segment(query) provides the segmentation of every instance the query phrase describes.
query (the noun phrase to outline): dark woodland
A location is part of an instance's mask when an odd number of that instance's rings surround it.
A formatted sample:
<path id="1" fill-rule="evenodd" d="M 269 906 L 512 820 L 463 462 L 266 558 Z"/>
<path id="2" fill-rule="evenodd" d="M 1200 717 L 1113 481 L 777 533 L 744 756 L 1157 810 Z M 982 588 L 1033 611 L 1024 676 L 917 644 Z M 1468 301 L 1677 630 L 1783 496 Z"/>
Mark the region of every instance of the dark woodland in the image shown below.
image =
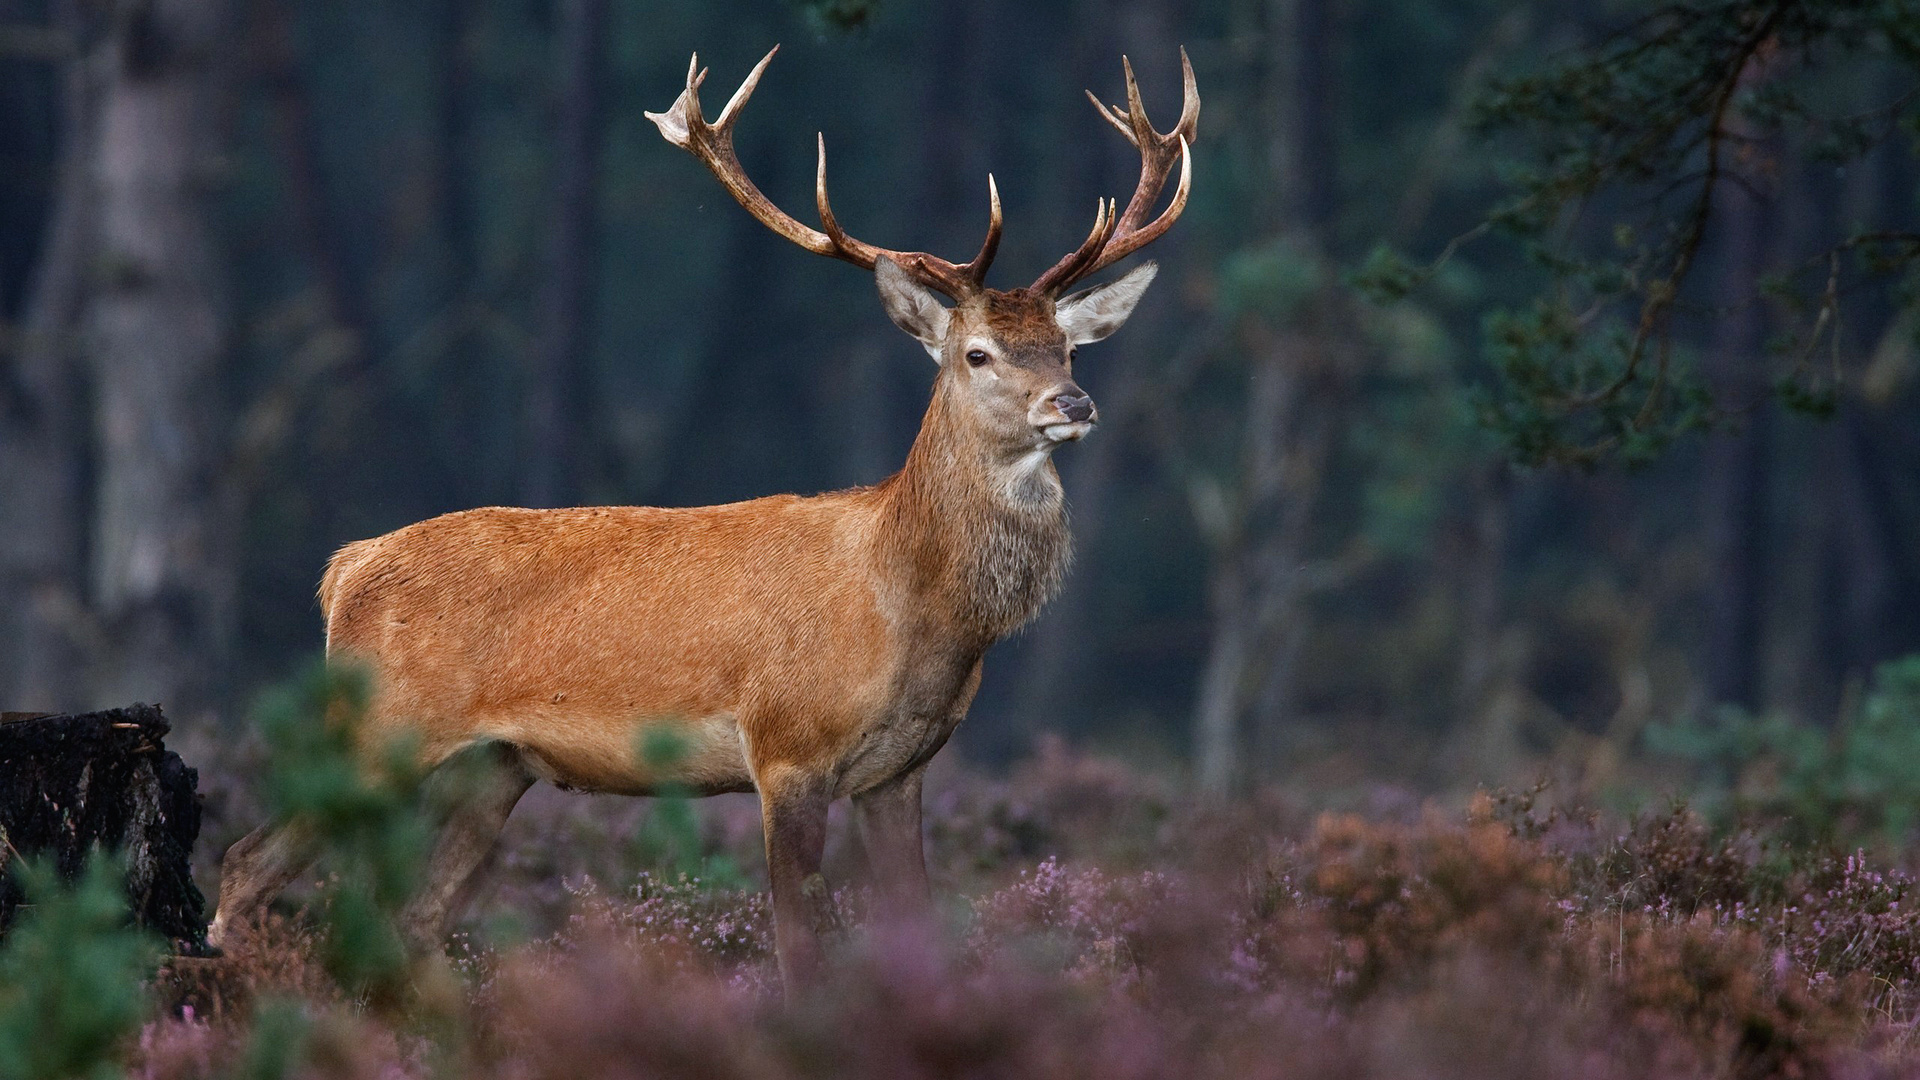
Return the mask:
<path id="1" fill-rule="evenodd" d="M 1060 454 L 1079 554 L 1066 596 L 996 656 L 961 742 L 977 761 L 1007 762 L 1044 731 L 1198 769 L 1215 785 L 1341 767 L 1429 788 L 1512 779 L 1546 756 L 1629 750 L 1642 727 L 1726 704 L 1828 724 L 1875 665 L 1920 648 L 1911 326 L 1898 285 L 1915 224 L 1902 26 L 1855 44 L 1853 30 L 1902 13 L 1849 4 L 1770 37 L 1764 62 L 1612 13 L 1467 3 L 884 5 L 848 9 L 717 4 L 647 15 L 606 3 L 305 6 L 295 0 L 109 6 L 21 1 L 5 22 L 0 312 L 5 314 L 0 695 L 10 709 L 60 710 L 159 699 L 183 725 L 237 733 L 253 695 L 318 653 L 314 582 L 332 549 L 442 511 L 479 505 L 700 504 L 873 482 L 899 466 L 924 406 L 930 371 L 881 314 L 865 275 L 790 251 L 731 204 L 639 115 L 670 101 L 695 48 L 723 83 L 784 42 L 738 139 L 750 172 L 784 205 L 810 218 L 813 131 L 832 145 L 839 216 L 887 244 L 959 255 L 977 243 L 987 171 L 999 178 L 1010 224 L 995 278 L 1024 280 L 1074 243 L 1093 196 L 1127 191 L 1133 167 L 1078 91 L 1120 95 L 1119 54 L 1132 56 L 1152 110 L 1173 109 L 1183 42 L 1206 92 L 1192 208 L 1155 256 L 1166 272 L 1131 331 L 1089 351 L 1085 374 L 1107 417 L 1098 437 Z M 1662 275 L 1676 280 L 1640 373 L 1581 426 L 1614 359 L 1603 354 Z M 1704 196 L 1698 130 L 1717 78 L 1753 97 L 1722 118 L 1718 190 Z M 1606 131 L 1599 110 L 1628 114 L 1667 92 L 1643 127 Z M 1621 33 L 1646 38 L 1632 60 L 1606 60 Z M 1722 66 L 1670 77 L 1693 49 Z M 1554 356 L 1563 328 L 1589 356 Z"/>

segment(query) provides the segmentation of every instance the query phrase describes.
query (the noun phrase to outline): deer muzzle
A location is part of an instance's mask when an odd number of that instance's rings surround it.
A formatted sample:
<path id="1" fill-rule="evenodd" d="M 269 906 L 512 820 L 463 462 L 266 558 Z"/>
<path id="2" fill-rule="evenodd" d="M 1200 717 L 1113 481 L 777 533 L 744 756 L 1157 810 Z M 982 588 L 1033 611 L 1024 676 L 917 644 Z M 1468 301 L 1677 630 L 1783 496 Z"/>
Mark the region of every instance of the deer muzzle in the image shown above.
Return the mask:
<path id="1" fill-rule="evenodd" d="M 1056 443 L 1077 440 L 1085 436 L 1097 422 L 1098 414 L 1092 399 L 1076 385 L 1068 383 L 1043 399 L 1033 419 L 1046 438 Z"/>

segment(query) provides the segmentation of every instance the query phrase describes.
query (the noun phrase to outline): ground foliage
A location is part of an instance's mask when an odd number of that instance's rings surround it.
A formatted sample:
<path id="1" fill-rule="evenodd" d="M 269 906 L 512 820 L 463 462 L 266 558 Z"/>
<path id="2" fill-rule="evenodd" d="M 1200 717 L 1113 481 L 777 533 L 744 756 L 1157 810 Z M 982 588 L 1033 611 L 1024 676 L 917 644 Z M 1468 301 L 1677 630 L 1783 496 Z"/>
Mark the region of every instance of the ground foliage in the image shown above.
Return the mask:
<path id="1" fill-rule="evenodd" d="M 316 833 L 333 869 L 317 904 L 323 915 L 322 956 L 326 970 L 349 992 L 387 998 L 399 993 L 412 968 L 394 921 L 419 883 L 430 849 L 434 807 L 409 739 L 396 742 L 375 755 L 372 770 L 358 751 L 368 692 L 368 680 L 349 666 L 315 667 L 304 676 L 264 697 L 258 711 L 259 725 L 269 745 L 266 804 L 274 822 L 297 822 Z M 447 783 L 459 783 L 457 762 L 448 772 Z"/>
<path id="2" fill-rule="evenodd" d="M 1810 846 L 1756 828 L 1718 827 L 1681 804 L 1619 820 L 1554 804 L 1545 789 L 1479 795 L 1465 809 L 1413 808 L 1382 816 L 1307 813 L 1276 792 L 1230 804 L 1197 801 L 1150 774 L 1058 746 L 999 781 L 953 772 L 929 798 L 931 848 L 946 903 L 936 923 L 897 926 L 870 921 L 857 875 L 843 875 L 831 975 L 820 988 L 783 996 L 773 961 L 768 903 L 760 888 L 717 887 L 662 866 L 570 881 L 560 922 L 516 941 L 491 938 L 480 920 L 443 961 L 412 967 L 403 995 L 353 988 L 330 953 L 326 917 L 289 910 L 248 929 L 223 961 L 176 963 L 145 991 L 150 1018 L 60 1076 L 122 1067 L 135 1077 L 1054 1076 L 1867 1076 L 1904 1074 L 1920 1064 L 1908 1031 L 1920 1008 L 1920 921 L 1900 859 Z M 113 918 L 79 927 L 49 911 L 26 921 L 0 963 L 54 925 L 79 971 L 128 947 Z M 982 843 L 1015 821 L 1045 854 Z M 127 970 L 115 985 L 138 1001 L 139 972 Z M 46 1040 L 63 1036 L 58 1014 L 37 1029 Z M 959 847 L 999 854 L 957 859 Z"/>
<path id="3" fill-rule="evenodd" d="M 234 958 L 271 1007 L 228 1007 L 152 1020 L 130 1060 L 138 1077 L 215 1077 L 258 1055 L 261 1023 L 295 1026 L 294 1050 L 270 1076 L 429 1076 L 450 1065 L 471 1076 L 857 1076 L 1460 1075 L 1777 1076 L 1891 1074 L 1915 1063 L 1905 1032 L 1915 1010 L 1920 923 L 1909 907 L 1913 878 L 1864 858 L 1779 846 L 1762 835 L 1717 833 L 1683 808 L 1644 817 L 1616 830 L 1520 796 L 1482 797 L 1464 814 L 1430 811 L 1400 822 L 1328 814 L 1296 833 L 1247 808 L 1196 812 L 1180 838 L 1190 857 L 1147 870 L 1106 869 L 1074 852 L 1007 870 L 1006 884 L 980 889 L 944 927 L 888 927 L 864 922 L 858 889 L 844 890 L 834 969 L 825 987 L 783 1000 L 773 972 L 765 898 L 757 891 L 714 891 L 688 879 L 577 886 L 573 913 L 557 932 L 517 946 L 466 950 L 451 1046 L 427 1037 L 409 1013 L 369 1011 L 335 990 L 292 996 L 273 972 L 315 969 L 312 939 L 285 922 L 267 929 Z"/>

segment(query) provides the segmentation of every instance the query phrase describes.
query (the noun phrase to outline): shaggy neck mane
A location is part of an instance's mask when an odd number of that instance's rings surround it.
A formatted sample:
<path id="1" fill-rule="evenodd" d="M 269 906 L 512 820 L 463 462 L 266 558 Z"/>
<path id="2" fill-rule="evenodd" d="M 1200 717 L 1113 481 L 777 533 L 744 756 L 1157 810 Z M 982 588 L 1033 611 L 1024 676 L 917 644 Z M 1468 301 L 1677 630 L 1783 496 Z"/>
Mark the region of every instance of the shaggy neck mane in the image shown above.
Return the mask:
<path id="1" fill-rule="evenodd" d="M 1027 623 L 1058 591 L 1072 554 L 1063 494 L 1048 454 L 1038 450 L 1012 460 L 997 455 L 967 431 L 965 419 L 940 382 L 904 467 L 881 486 L 884 499 L 882 546 L 887 564 L 905 571 L 910 596 L 930 615 L 943 616 L 973 630 L 982 647 Z"/>

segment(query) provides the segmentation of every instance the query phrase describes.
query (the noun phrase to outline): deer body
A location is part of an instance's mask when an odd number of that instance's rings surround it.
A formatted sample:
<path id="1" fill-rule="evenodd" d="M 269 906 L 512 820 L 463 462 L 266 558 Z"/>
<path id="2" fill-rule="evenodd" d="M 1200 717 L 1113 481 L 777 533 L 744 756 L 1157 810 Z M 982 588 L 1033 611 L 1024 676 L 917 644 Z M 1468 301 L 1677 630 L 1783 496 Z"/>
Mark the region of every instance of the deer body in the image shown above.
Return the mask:
<path id="1" fill-rule="evenodd" d="M 377 673 L 369 735 L 416 732 L 430 762 L 484 740 L 516 746 L 533 775 L 571 788 L 645 795 L 670 782 L 704 794 L 752 790 L 757 763 L 803 764 L 831 772 L 835 797 L 861 793 L 922 764 L 943 744 L 971 700 L 986 648 L 1036 613 L 1061 582 L 1069 552 L 1063 497 L 1050 461 L 1033 464 L 1027 483 L 1005 490 L 1024 462 L 966 461 L 941 421 L 938 400 L 905 469 L 878 485 L 812 497 L 778 496 L 706 508 L 601 507 L 545 510 L 486 508 L 443 515 L 340 550 L 320 588 L 330 655 L 358 658 Z M 633 752 L 649 727 L 672 729 L 688 746 L 667 775 Z"/>
<path id="2" fill-rule="evenodd" d="M 594 791 L 649 795 L 668 783 L 703 794 L 752 790 L 760 794 L 781 971 L 791 982 L 816 970 L 827 803 L 848 796 L 883 899 L 900 912 L 925 907 L 929 894 L 920 838 L 921 775 L 971 704 L 988 647 L 1030 619 L 1058 590 L 1070 556 L 1064 499 L 1051 453 L 1093 429 L 1098 412 L 1070 374 L 1076 346 L 1105 338 L 1124 322 L 1156 272 L 1150 262 L 1111 283 L 1063 297 L 1062 289 L 1160 236 L 1185 207 L 1198 99 L 1186 57 L 1182 121 L 1166 135 L 1148 125 L 1128 67 L 1128 108 L 1101 111 L 1142 152 L 1142 180 L 1125 210 L 1103 199 L 1087 241 L 1026 288 L 1000 292 L 981 284 L 1000 237 L 998 192 L 981 254 L 967 264 L 878 248 L 846 235 L 827 204 L 823 145 L 816 197 L 825 232 L 804 227 L 773 206 L 739 169 L 730 129 L 773 54 L 768 53 L 712 125 L 700 113 L 698 59 L 671 111 L 651 116 L 668 140 L 689 150 L 762 222 L 806 248 L 873 270 L 886 313 L 938 361 L 931 402 L 903 469 L 876 485 L 810 497 L 783 495 L 706 508 L 479 509 L 447 514 L 341 548 L 320 584 L 329 659 L 359 663 L 373 674 L 373 696 L 361 735 L 370 747 L 409 735 L 429 768 L 474 747 L 482 779 L 454 793 L 420 893 L 403 916 L 404 930 L 421 946 L 433 943 L 472 896 L 515 802 L 537 779 Z M 315 853 L 300 821 L 265 825 L 228 849 L 211 940 L 216 944 L 302 871 Z M 652 732 L 672 731 L 681 752 L 663 761 L 641 749 Z M 1181 180 L 1169 208 L 1146 219 L 1177 161 Z"/>

